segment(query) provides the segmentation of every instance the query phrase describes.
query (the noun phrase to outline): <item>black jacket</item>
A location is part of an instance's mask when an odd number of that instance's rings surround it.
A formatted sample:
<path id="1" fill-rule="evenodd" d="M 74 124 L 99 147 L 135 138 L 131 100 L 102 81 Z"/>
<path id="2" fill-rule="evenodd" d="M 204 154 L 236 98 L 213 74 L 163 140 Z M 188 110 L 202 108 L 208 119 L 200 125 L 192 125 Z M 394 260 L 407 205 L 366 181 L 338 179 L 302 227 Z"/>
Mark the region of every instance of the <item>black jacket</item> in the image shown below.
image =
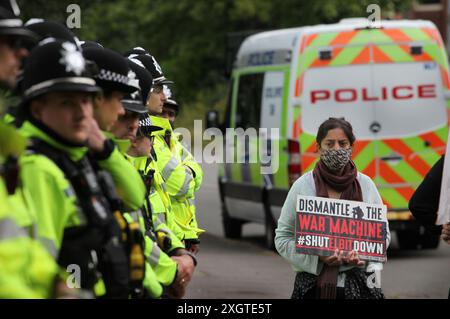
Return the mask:
<path id="1" fill-rule="evenodd" d="M 444 154 L 430 170 L 411 198 L 409 204 L 409 209 L 415 218 L 432 233 L 440 234 L 442 230 L 442 226 L 435 226 L 439 204 L 441 184 L 444 164 Z"/>

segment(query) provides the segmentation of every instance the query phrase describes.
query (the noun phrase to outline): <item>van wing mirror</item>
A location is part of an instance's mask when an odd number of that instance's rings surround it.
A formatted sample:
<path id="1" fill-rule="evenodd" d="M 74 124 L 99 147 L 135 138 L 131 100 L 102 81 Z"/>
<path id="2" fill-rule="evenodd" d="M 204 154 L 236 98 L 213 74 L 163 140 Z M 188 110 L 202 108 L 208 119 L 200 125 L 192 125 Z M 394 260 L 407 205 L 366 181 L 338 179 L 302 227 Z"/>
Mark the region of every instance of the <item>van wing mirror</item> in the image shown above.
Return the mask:
<path id="1" fill-rule="evenodd" d="M 208 111 L 206 114 L 206 128 L 219 128 L 219 112 L 215 110 L 211 110 L 213 111 Z"/>

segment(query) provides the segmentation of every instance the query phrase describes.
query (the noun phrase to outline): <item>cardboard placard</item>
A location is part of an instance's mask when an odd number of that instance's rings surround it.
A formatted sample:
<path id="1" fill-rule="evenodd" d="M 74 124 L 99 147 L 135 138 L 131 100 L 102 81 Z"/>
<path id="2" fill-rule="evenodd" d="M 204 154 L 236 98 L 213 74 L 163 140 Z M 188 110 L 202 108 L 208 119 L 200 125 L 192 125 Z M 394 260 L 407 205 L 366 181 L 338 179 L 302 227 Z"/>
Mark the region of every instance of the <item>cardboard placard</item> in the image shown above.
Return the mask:
<path id="1" fill-rule="evenodd" d="M 349 252 L 353 250 L 357 251 L 361 260 L 380 262 L 386 262 L 387 212 L 386 205 L 374 204 L 369 204 L 361 202 L 298 195 L 296 206 L 296 249 L 297 253 L 324 256 L 330 256 L 334 254 L 335 248 Z"/>

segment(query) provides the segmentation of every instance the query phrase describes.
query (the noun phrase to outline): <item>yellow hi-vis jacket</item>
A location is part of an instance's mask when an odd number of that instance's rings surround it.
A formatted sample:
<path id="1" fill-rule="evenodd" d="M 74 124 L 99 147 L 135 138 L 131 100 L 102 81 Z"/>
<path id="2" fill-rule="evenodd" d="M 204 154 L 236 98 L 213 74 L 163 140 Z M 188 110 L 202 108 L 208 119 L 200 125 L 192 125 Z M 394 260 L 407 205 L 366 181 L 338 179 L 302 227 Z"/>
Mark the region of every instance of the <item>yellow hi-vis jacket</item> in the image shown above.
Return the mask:
<path id="1" fill-rule="evenodd" d="M 193 219 L 191 223 L 195 228 L 198 228 L 196 209 L 195 197 L 195 193 L 199 190 L 202 184 L 203 180 L 203 171 L 201 167 L 195 160 L 193 156 L 189 151 L 183 144 L 181 140 L 181 135 L 177 133 L 174 133 L 174 147 L 173 149 L 175 156 L 179 156 L 181 161 L 185 166 L 190 168 L 193 173 L 194 180 L 195 184 L 194 189 L 194 195 L 192 198 L 188 198 L 189 207 L 193 215 Z"/>
<path id="2" fill-rule="evenodd" d="M 172 129 L 168 120 L 160 117 L 150 116 L 150 120 L 152 124 L 163 128 L 163 131 L 156 131 L 152 133 L 155 136 L 153 148 L 156 155 L 156 163 L 166 184 L 168 192 L 171 198 L 172 208 L 177 222 L 184 232 L 184 239 L 197 239 L 199 235 L 204 231 L 196 226 L 196 219 L 194 213 L 189 204 L 189 199 L 193 198 L 196 185 L 192 170 L 181 162 L 180 157 L 176 154 L 175 147 L 175 140 L 171 137 L 170 144 L 166 143 L 164 136 L 168 130 L 173 135 Z"/>
<path id="3" fill-rule="evenodd" d="M 165 252 L 158 246 L 156 238 L 151 238 L 155 236 L 146 232 L 144 217 L 140 210 L 136 210 L 125 214 L 125 219 L 129 222 L 133 221 L 138 222 L 143 234 L 145 234 L 144 253 L 146 260 L 146 272 L 144 282 L 144 286 L 154 298 L 160 297 L 163 291 L 155 282 L 155 278 L 160 285 L 166 286 L 170 286 L 176 278 L 177 270 L 177 263 Z M 135 159 L 125 153 L 131 143 L 128 140 L 116 139 L 114 140 L 120 151 L 131 164 L 135 166 Z M 170 231 L 166 231 L 171 237 L 172 247 L 168 250 L 171 251 L 177 248 L 184 248 L 184 246 L 176 237 Z M 153 214 L 152 218 L 155 228 L 167 230 L 169 228 L 159 220 L 157 215 Z"/>
<path id="4" fill-rule="evenodd" d="M 37 239 L 37 234 L 34 216 L 34 206 L 26 190 L 19 185 L 15 190 L 13 195 L 8 194 L 4 180 L 0 176 L 0 299 L 51 298 L 53 293 L 55 279 L 59 272 L 59 268 L 55 261 Z M 2 165 L 5 157 L 13 154 L 17 156 L 21 154 L 26 144 L 26 139 L 19 134 L 15 128 L 0 121 L 0 165 Z"/>

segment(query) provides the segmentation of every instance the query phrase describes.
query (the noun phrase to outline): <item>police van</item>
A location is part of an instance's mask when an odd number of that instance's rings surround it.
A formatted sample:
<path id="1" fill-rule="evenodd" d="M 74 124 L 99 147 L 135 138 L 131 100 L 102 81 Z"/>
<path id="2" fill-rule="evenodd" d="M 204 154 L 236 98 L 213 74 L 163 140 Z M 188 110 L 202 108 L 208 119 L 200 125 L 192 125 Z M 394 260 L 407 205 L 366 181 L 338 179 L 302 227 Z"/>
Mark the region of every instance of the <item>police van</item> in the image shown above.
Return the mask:
<path id="1" fill-rule="evenodd" d="M 384 202 L 387 206 L 391 230 L 396 231 L 400 249 L 437 248 L 440 237 L 425 234 L 408 210 L 409 199 L 428 171 L 445 151 L 448 130 L 449 90 L 450 86 L 448 63 L 444 44 L 435 25 L 431 21 L 415 20 L 381 21 L 377 27 L 370 26 L 366 19 L 344 19 L 340 23 L 287 29 L 259 33 L 246 38 L 239 48 L 231 75 L 231 83 L 223 128 L 279 128 L 279 137 L 268 141 L 277 147 L 272 156 L 277 156 L 278 169 L 272 173 L 261 174 L 261 163 L 246 160 L 253 151 L 251 145 L 259 141 L 241 143 L 238 148 L 244 147 L 241 161 L 222 164 L 219 174 L 219 186 L 225 235 L 230 238 L 241 237 L 243 224 L 247 222 L 265 223 L 267 245 L 273 248 L 274 230 L 290 185 L 304 173 L 312 169 L 319 157 L 315 143 L 315 135 L 320 124 L 330 117 L 344 117 L 352 124 L 357 141 L 353 150 L 353 159 L 359 171 L 371 177 L 376 184 Z M 224 147 L 226 152 L 237 143 L 227 140 Z"/>

